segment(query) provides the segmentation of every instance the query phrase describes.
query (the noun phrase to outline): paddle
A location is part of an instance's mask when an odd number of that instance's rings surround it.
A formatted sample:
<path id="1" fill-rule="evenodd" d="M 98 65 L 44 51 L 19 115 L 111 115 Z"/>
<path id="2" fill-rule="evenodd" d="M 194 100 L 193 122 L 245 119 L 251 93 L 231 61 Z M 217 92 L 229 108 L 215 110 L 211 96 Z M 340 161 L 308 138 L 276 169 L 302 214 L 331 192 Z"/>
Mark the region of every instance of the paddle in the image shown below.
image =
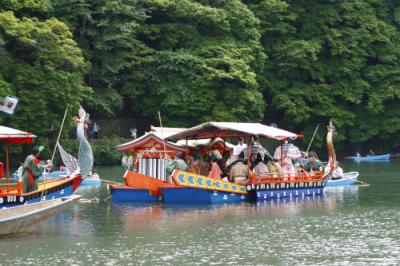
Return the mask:
<path id="1" fill-rule="evenodd" d="M 64 124 L 65 120 L 68 110 L 68 105 L 65 110 L 64 114 L 60 128 L 55 145 L 55 147 L 54 147 L 50 163 L 53 164 L 53 162 L 58 144 L 62 131 Z M 46 185 L 46 175 L 44 175 L 43 184 L 44 185 L 43 188 L 41 196 L 41 200 L 42 200 L 44 193 Z"/>
<path id="2" fill-rule="evenodd" d="M 309 150 L 316 134 L 319 128 L 319 124 L 318 124 L 314 132 L 307 148 L 306 152 L 307 154 Z"/>

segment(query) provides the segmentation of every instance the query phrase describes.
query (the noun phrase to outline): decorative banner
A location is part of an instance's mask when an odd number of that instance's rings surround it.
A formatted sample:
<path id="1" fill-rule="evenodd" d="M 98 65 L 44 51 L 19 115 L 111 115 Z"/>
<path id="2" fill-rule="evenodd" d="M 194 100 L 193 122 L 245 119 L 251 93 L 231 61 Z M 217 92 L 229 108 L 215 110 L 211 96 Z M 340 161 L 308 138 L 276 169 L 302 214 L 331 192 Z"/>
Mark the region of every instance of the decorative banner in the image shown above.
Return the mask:
<path id="1" fill-rule="evenodd" d="M 189 187 L 204 188 L 202 189 L 221 191 L 237 193 L 243 194 L 247 194 L 246 186 L 230 182 L 226 182 L 221 180 L 216 180 L 205 176 L 193 174 L 194 173 L 187 172 L 180 170 L 175 170 L 172 177 L 178 185 Z"/>
<path id="2" fill-rule="evenodd" d="M 0 111 L 4 112 L 8 114 L 13 114 L 18 103 L 19 99 L 15 97 L 9 96 L 7 96 L 0 100 Z"/>

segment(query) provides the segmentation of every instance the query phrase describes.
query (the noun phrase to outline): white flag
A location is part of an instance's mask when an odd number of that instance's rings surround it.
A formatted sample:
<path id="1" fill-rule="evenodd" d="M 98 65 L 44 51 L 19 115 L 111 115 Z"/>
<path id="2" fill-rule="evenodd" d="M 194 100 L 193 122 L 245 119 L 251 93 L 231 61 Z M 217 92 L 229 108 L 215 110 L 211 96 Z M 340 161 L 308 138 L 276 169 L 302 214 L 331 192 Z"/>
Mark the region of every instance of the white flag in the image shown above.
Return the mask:
<path id="1" fill-rule="evenodd" d="M 0 100 L 0 111 L 4 112 L 8 114 L 13 114 L 18 103 L 19 99 L 15 97 L 11 96 L 7 96 Z"/>

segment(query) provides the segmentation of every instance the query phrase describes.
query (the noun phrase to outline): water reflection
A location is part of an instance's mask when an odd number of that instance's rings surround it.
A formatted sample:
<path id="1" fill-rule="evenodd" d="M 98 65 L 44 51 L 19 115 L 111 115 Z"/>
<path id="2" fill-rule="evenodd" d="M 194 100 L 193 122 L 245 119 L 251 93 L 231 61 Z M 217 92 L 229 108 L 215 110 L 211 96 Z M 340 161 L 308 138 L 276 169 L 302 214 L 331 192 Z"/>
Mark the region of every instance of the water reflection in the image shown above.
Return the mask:
<path id="1" fill-rule="evenodd" d="M 190 227 L 205 224 L 222 224 L 228 221 L 235 220 L 267 218 L 282 218 L 294 216 L 300 216 L 311 212 L 318 213 L 333 212 L 336 208 L 337 202 L 343 199 L 335 194 L 340 192 L 336 192 L 328 196 L 309 197 L 303 198 L 284 198 L 255 203 L 240 203 L 224 204 L 202 205 L 181 205 L 159 204 L 118 204 L 112 203 L 110 206 L 110 215 L 120 218 L 125 230 L 132 231 L 145 229 L 149 230 L 157 228 L 174 227 Z M 357 193 L 357 189 L 350 192 Z"/>

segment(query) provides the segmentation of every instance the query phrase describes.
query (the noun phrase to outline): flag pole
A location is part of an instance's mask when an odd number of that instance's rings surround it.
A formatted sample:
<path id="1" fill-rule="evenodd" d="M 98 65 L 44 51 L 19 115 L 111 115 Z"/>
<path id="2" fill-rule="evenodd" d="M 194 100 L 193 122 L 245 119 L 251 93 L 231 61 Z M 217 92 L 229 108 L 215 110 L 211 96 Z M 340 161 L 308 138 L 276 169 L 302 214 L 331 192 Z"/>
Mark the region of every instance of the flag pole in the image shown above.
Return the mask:
<path id="1" fill-rule="evenodd" d="M 161 130 L 161 135 L 163 140 L 164 156 L 166 156 L 166 148 L 164 136 L 163 127 L 161 117 L 160 112 L 158 109 L 158 114 Z"/>

